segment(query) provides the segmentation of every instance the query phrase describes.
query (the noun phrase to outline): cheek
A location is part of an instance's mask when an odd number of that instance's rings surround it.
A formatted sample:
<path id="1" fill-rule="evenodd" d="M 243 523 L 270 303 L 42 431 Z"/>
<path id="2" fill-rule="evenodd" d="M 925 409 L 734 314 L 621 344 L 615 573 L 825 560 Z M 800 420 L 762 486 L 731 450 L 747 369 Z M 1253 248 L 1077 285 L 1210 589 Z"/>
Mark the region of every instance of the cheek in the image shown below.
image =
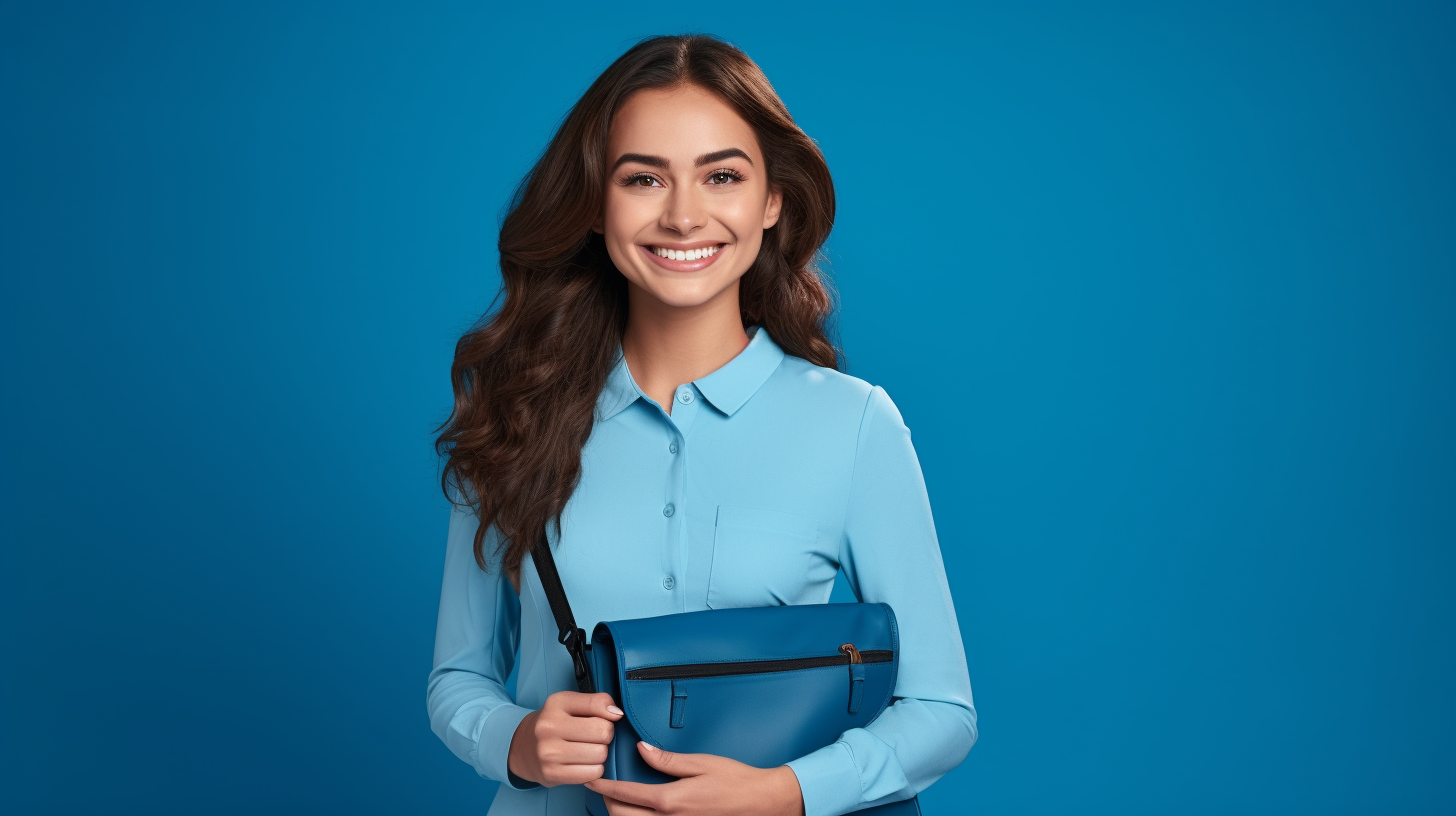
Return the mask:
<path id="1" fill-rule="evenodd" d="M 657 216 L 655 203 L 649 197 L 626 195 L 616 191 L 612 191 L 605 197 L 603 207 L 605 227 L 609 238 L 615 235 L 620 239 L 630 241 L 643 226 L 652 222 Z"/>
<path id="2" fill-rule="evenodd" d="M 750 196 L 743 196 L 725 204 L 720 213 L 720 220 L 732 231 L 740 242 L 755 242 L 761 236 L 765 202 Z"/>

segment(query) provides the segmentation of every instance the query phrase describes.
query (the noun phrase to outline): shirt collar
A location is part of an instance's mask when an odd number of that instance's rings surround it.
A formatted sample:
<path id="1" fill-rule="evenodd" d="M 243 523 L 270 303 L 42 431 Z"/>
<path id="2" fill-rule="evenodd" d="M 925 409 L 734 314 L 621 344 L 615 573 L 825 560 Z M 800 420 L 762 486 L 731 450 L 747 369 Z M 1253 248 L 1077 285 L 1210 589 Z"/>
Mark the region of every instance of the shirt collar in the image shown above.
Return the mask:
<path id="1" fill-rule="evenodd" d="M 715 408 L 730 416 L 751 398 L 780 364 L 786 354 L 761 326 L 755 325 L 748 328 L 750 342 L 737 356 L 716 370 L 694 381 L 698 390 Z M 619 344 L 616 353 L 616 362 L 608 377 L 597 403 L 598 421 L 606 421 L 645 395 L 633 380 Z"/>

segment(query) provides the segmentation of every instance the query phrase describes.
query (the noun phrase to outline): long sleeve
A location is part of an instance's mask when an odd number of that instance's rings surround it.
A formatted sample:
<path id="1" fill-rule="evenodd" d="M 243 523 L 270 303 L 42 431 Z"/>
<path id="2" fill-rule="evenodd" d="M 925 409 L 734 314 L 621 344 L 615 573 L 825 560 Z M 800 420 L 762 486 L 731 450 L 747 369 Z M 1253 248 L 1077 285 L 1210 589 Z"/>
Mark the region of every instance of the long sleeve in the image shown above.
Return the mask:
<path id="1" fill-rule="evenodd" d="M 964 760 L 978 736 L 965 656 L 921 469 L 901 414 L 882 388 L 873 387 L 861 421 L 840 556 L 842 570 L 861 602 L 888 602 L 897 617 L 901 653 L 894 702 L 869 726 L 846 731 L 837 742 L 789 763 L 799 778 L 807 816 L 835 816 L 857 809 L 911 798 Z"/>
<path id="2" fill-rule="evenodd" d="M 472 510 L 456 505 L 451 512 L 434 650 L 433 668 L 428 677 L 427 706 L 432 730 L 456 756 L 472 766 L 479 775 L 520 790 L 539 786 L 509 773 L 507 763 L 510 743 L 518 724 L 532 710 L 516 705 L 504 686 L 514 663 L 520 631 L 520 601 L 495 557 L 490 559 L 491 571 L 483 572 L 474 560 L 473 541 L 479 522 Z M 494 550 L 495 529 L 488 529 L 485 544 L 488 557 Z"/>

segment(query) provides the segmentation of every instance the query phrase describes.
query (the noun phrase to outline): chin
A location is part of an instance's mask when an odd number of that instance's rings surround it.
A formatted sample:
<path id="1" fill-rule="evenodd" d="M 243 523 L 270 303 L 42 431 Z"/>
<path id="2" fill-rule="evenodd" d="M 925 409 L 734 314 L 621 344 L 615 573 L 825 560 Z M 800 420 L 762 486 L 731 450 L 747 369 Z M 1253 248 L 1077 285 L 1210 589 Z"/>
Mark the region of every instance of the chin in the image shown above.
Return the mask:
<path id="1" fill-rule="evenodd" d="M 723 294 L 725 290 L 731 287 L 732 281 L 724 285 L 703 285 L 696 282 L 678 281 L 652 281 L 657 285 L 641 287 L 648 294 L 665 305 L 677 308 L 689 308 L 702 306 Z"/>
<path id="2" fill-rule="evenodd" d="M 699 307 L 714 299 L 718 292 L 707 293 L 689 292 L 650 292 L 654 297 L 666 305 L 678 308 L 690 308 Z"/>

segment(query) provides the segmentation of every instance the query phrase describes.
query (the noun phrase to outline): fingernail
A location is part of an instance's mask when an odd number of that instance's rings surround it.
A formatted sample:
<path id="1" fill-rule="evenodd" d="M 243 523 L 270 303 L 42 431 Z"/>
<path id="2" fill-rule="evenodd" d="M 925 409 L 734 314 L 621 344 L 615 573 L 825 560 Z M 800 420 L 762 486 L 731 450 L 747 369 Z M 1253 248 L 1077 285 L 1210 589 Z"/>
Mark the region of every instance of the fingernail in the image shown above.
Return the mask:
<path id="1" fill-rule="evenodd" d="M 614 705 L 609 705 L 606 710 L 610 713 L 617 715 L 622 715 L 624 712 L 620 709 Z"/>
<path id="2" fill-rule="evenodd" d="M 642 746 L 646 750 L 651 752 L 655 752 L 659 750 L 659 749 L 649 743 L 640 740 L 639 745 Z"/>

